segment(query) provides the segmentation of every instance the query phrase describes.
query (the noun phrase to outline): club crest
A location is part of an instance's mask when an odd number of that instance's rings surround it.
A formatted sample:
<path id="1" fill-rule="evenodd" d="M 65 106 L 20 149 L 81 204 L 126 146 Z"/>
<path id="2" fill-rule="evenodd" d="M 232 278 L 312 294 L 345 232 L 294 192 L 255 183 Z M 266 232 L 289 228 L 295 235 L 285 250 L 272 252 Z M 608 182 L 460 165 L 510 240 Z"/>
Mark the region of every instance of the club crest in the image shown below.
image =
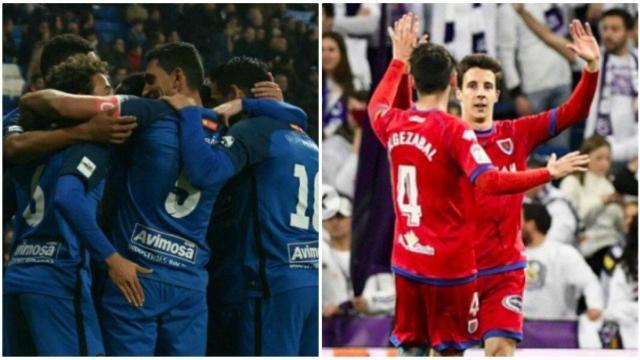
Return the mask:
<path id="1" fill-rule="evenodd" d="M 501 151 L 508 155 L 512 155 L 514 149 L 514 145 L 512 140 L 511 138 L 507 138 L 505 139 L 501 139 L 497 141 L 497 144 Z"/>

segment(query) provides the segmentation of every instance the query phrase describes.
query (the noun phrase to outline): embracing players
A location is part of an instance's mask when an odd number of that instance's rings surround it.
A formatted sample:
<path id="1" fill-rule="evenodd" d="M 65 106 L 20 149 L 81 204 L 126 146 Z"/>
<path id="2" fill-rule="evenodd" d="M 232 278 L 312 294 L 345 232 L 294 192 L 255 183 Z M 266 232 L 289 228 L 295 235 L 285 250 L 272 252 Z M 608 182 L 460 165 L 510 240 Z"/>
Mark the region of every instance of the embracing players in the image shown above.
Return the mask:
<path id="1" fill-rule="evenodd" d="M 429 345 L 438 355 L 455 355 L 479 343 L 478 322 L 479 301 L 476 285 L 477 273 L 472 239 L 474 222 L 470 221 L 474 196 L 474 185 L 482 191 L 492 194 L 513 194 L 581 169 L 588 159 L 573 153 L 559 160 L 551 159 L 546 169 L 511 173 L 497 171 L 468 124 L 445 113 L 451 87 L 455 84 L 456 76 L 454 62 L 450 54 L 441 46 L 424 43 L 417 45 L 418 20 L 412 15 L 405 15 L 395 26 L 392 36 L 393 48 L 393 60 L 373 95 L 368 107 L 372 128 L 389 153 L 396 219 L 392 261 L 392 267 L 396 276 L 396 319 L 391 341 L 405 352 L 421 355 Z M 403 110 L 392 107 L 393 100 L 408 69 L 418 92 L 418 101 L 412 110 Z"/>

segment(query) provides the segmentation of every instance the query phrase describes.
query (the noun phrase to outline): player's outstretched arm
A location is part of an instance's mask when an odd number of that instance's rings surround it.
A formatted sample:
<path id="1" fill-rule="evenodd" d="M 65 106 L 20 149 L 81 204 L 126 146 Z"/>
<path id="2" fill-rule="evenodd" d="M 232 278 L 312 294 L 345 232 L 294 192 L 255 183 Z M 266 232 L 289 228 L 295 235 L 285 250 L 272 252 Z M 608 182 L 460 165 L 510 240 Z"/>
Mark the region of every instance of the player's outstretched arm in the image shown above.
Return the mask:
<path id="1" fill-rule="evenodd" d="M 554 153 L 551 157 L 546 168 L 515 172 L 501 172 L 494 169 L 488 170 L 480 174 L 476 179 L 476 186 L 483 192 L 494 195 L 510 194 L 521 193 L 536 186 L 544 184 L 553 179 L 558 179 L 578 171 L 584 172 L 589 161 L 588 155 L 580 155 L 578 151 L 567 154 L 557 161 Z"/>
<path id="2" fill-rule="evenodd" d="M 136 118 L 132 116 L 112 117 L 109 112 L 101 112 L 96 115 L 86 122 L 71 127 L 45 131 L 31 131 L 10 134 L 5 137 L 3 143 L 3 158 L 12 163 L 25 163 L 43 158 L 65 147 L 82 142 L 88 142 L 122 144 L 130 136 L 133 130 L 137 127 Z"/>
<path id="3" fill-rule="evenodd" d="M 300 108 L 284 102 L 272 99 L 263 99 L 244 98 L 240 99 L 235 99 L 219 105 L 213 109 L 222 119 L 228 125 L 229 119 L 240 112 L 244 112 L 250 116 L 266 116 L 283 120 L 297 125 L 306 130 L 307 124 L 307 114 Z"/>
<path id="4" fill-rule="evenodd" d="M 389 66 L 382 79 L 376 88 L 369 102 L 367 110 L 372 127 L 376 128 L 375 123 L 379 121 L 381 115 L 391 108 L 399 89 L 401 82 L 407 71 L 407 65 L 414 48 L 417 46 L 417 35 L 418 23 L 417 18 L 412 14 L 406 14 L 394 24 L 394 29 L 389 31 L 392 40 L 393 58 Z"/>
<path id="5" fill-rule="evenodd" d="M 26 94 L 20 98 L 20 107 L 28 109 L 36 113 L 37 115 L 55 118 L 62 118 L 81 121 L 86 120 L 94 116 L 100 112 L 115 109 L 116 115 L 119 114 L 119 101 L 117 96 L 101 96 L 79 95 L 71 94 L 56 90 L 50 89 L 46 89 Z"/>
<path id="6" fill-rule="evenodd" d="M 141 307 L 144 302 L 144 294 L 137 277 L 138 272 L 145 274 L 151 273 L 151 270 L 143 268 L 132 262 L 121 257 L 98 226 L 96 219 L 96 210 L 87 205 L 91 203 L 85 190 L 85 186 L 80 178 L 74 175 L 63 175 L 57 180 L 54 201 L 55 206 L 77 234 L 82 242 L 88 249 L 93 259 L 106 262 L 109 268 L 109 275 L 130 303 Z"/>

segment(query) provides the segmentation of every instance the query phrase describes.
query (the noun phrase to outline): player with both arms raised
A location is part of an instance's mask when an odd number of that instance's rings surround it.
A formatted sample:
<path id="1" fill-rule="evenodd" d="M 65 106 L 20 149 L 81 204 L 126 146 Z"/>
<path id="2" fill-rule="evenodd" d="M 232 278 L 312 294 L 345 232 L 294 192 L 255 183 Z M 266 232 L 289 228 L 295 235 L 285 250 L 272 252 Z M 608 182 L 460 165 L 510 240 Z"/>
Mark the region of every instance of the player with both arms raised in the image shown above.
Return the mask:
<path id="1" fill-rule="evenodd" d="M 513 194 L 579 170 L 588 162 L 587 157 L 572 153 L 559 160 L 551 159 L 546 169 L 509 173 L 496 170 L 469 125 L 445 112 L 451 87 L 455 84 L 456 75 L 452 57 L 443 47 L 431 44 L 417 44 L 418 20 L 412 15 L 405 15 L 395 26 L 392 36 L 393 48 L 393 60 L 373 95 L 368 107 L 372 128 L 389 153 L 396 218 L 392 264 L 396 279 L 397 300 L 395 325 L 391 340 L 405 352 L 416 355 L 424 352 L 428 343 L 437 355 L 456 355 L 479 342 L 478 312 L 479 302 L 476 286 L 477 274 L 474 249 L 471 243 L 474 222 L 469 221 L 474 193 L 473 184 L 481 191 L 491 194 Z M 407 62 L 419 97 L 414 109 L 408 110 L 393 108 L 392 103 L 408 70 Z"/>

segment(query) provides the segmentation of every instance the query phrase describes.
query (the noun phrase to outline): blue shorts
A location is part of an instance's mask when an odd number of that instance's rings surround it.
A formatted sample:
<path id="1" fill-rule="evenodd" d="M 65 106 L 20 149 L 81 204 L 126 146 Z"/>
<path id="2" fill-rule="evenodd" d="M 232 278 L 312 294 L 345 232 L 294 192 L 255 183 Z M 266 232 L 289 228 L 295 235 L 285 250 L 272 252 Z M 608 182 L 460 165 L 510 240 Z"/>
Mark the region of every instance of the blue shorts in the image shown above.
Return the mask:
<path id="1" fill-rule="evenodd" d="M 98 320 L 93 302 L 88 287 L 82 293 L 77 302 L 73 299 L 33 293 L 11 293 L 3 295 L 3 356 L 95 356 L 105 354 Z"/>
<path id="2" fill-rule="evenodd" d="M 143 307 L 137 308 L 129 303 L 111 280 L 106 280 L 99 307 L 99 313 L 104 337 L 106 354 L 112 356 L 205 356 L 207 329 L 207 312 L 206 293 L 151 280 L 140 276 L 140 282 L 144 291 L 145 301 Z"/>
<path id="3" fill-rule="evenodd" d="M 305 287 L 287 291 L 267 298 L 247 298 L 243 306 L 245 310 L 242 314 L 242 325 L 241 356 L 318 356 L 318 328 L 319 322 L 318 287 Z"/>

